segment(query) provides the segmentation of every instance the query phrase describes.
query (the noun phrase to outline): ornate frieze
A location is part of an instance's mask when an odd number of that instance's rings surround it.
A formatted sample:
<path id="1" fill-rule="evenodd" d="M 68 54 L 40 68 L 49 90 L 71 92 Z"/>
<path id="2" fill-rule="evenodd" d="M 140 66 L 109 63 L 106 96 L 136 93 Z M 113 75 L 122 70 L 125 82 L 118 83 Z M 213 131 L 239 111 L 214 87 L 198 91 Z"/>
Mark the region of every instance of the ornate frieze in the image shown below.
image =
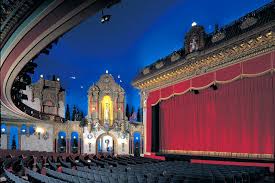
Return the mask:
<path id="1" fill-rule="evenodd" d="M 150 68 L 146 67 L 148 68 L 143 69 L 143 74 L 145 75 L 149 73 L 150 73 Z"/>
<path id="2" fill-rule="evenodd" d="M 195 75 L 198 74 L 209 72 L 215 69 L 223 67 L 223 65 L 226 65 L 239 62 L 242 59 L 253 57 L 258 54 L 272 50 L 274 50 L 275 48 L 274 32 L 269 31 L 243 41 L 237 44 L 233 44 L 229 47 L 223 48 L 223 47 L 213 52 L 199 56 L 190 58 L 184 61 L 179 63 L 176 67 L 167 69 L 166 71 L 164 67 L 162 72 L 146 79 L 142 79 L 133 84 L 134 86 L 140 89 L 145 90 L 150 90 L 166 84 L 175 82 L 179 80 L 186 79 Z"/>
<path id="3" fill-rule="evenodd" d="M 245 19 L 240 26 L 241 29 L 245 29 L 252 26 L 253 25 L 257 23 L 257 19 L 253 17 L 250 16 L 246 18 Z"/>
<path id="4" fill-rule="evenodd" d="M 155 67 L 157 68 L 155 69 L 159 69 L 163 67 L 164 65 L 165 64 L 161 61 L 157 63 L 156 63 Z"/>
<path id="5" fill-rule="evenodd" d="M 223 32 L 217 32 L 216 35 L 215 33 L 211 39 L 212 42 L 214 43 L 220 41 L 225 38 L 225 33 Z"/>
<path id="6" fill-rule="evenodd" d="M 171 57 L 170 60 L 171 58 L 171 62 L 172 62 L 176 61 L 180 59 L 180 54 L 176 52 L 174 52 Z"/>

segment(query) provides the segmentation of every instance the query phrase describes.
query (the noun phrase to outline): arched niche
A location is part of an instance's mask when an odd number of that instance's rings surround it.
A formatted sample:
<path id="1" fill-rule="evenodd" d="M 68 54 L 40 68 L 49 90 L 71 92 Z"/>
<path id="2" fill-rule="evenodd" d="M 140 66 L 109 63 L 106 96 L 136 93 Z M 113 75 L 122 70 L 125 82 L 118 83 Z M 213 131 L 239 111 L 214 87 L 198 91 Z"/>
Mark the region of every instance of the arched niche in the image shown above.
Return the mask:
<path id="1" fill-rule="evenodd" d="M 9 140 L 9 144 L 8 149 L 19 149 L 19 142 L 18 137 L 19 139 L 18 135 L 19 137 L 18 127 L 16 126 L 10 126 L 9 135 L 10 136 Z"/>
<path id="2" fill-rule="evenodd" d="M 79 136 L 78 132 L 75 132 L 75 131 L 71 133 L 71 152 L 74 153 L 78 153 L 78 149 L 79 143 L 78 145 L 79 141 Z"/>
<path id="3" fill-rule="evenodd" d="M 113 110 L 114 105 L 112 99 L 109 95 L 106 95 L 102 98 L 101 103 L 101 125 L 105 125 L 103 124 L 108 123 L 110 127 L 111 125 L 112 127 L 114 118 L 113 114 L 114 108 Z"/>
<path id="4" fill-rule="evenodd" d="M 1 134 L 7 134 L 8 133 L 6 124 L 1 124 Z"/>
<path id="5" fill-rule="evenodd" d="M 58 134 L 58 141 L 57 146 L 58 144 L 58 149 L 57 149 L 59 153 L 65 153 L 66 151 L 66 144 L 67 146 L 66 141 L 66 132 L 62 131 L 61 130 Z"/>
<path id="6" fill-rule="evenodd" d="M 27 134 L 28 132 L 27 126 L 24 124 L 23 124 L 20 129 L 20 133 L 23 135 Z"/>

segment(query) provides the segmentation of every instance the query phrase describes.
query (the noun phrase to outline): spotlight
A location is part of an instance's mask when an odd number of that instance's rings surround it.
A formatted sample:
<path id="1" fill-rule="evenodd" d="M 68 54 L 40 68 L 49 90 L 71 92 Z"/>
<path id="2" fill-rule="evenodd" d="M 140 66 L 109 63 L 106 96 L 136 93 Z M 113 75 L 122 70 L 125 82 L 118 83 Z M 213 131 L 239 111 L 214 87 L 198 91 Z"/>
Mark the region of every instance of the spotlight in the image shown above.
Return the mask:
<path id="1" fill-rule="evenodd" d="M 111 17 L 111 15 L 105 15 L 101 17 L 101 23 L 104 23 L 109 21 Z"/>
<path id="2" fill-rule="evenodd" d="M 109 21 L 111 17 L 111 15 L 104 15 L 103 10 L 102 11 L 101 23 L 104 23 Z"/>
<path id="3" fill-rule="evenodd" d="M 216 84 L 214 84 L 209 87 L 213 89 L 213 90 L 217 90 L 218 88 Z"/>

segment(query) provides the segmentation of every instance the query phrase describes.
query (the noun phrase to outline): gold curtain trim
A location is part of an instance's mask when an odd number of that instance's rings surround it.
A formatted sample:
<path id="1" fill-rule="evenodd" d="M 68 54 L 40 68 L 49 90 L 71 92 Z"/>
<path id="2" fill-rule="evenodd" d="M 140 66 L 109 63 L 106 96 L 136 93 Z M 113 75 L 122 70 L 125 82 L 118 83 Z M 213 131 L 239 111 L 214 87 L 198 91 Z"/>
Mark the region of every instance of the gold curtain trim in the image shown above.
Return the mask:
<path id="1" fill-rule="evenodd" d="M 212 85 L 213 84 L 217 83 L 220 84 L 225 84 L 230 83 L 241 78 L 250 78 L 254 77 L 261 76 L 268 73 L 269 72 L 273 73 L 275 70 L 275 68 L 270 68 L 272 69 L 269 69 L 260 73 L 254 74 L 241 74 L 230 80 L 223 81 L 219 81 L 215 79 L 215 80 L 205 86 L 196 88 L 197 87 L 190 87 L 184 91 L 179 93 L 173 93 L 167 97 L 163 98 L 160 97 L 155 103 L 151 104 L 151 106 L 155 106 L 156 105 L 163 100 L 166 100 L 171 98 L 171 97 L 180 95 L 184 94 L 188 92 L 192 89 L 200 90 L 205 89 Z M 160 94 L 161 96 L 161 89 L 159 89 Z"/>
<path id="2" fill-rule="evenodd" d="M 161 153 L 165 153 L 181 155 L 193 155 L 218 157 L 234 158 L 238 158 L 255 159 L 270 160 L 274 160 L 274 154 L 262 154 L 246 153 L 228 152 L 207 151 L 199 151 L 181 150 L 167 150 L 161 149 L 160 151 Z"/>

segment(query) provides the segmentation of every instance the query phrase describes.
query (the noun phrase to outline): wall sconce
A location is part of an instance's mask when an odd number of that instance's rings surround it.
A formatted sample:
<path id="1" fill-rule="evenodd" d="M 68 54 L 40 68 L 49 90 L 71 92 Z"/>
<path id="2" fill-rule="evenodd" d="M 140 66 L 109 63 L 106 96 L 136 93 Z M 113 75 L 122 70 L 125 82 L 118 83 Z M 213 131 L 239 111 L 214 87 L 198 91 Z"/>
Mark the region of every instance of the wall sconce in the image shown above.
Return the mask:
<path id="1" fill-rule="evenodd" d="M 6 131 L 6 129 L 4 128 L 1 129 L 2 134 L 4 134 Z"/>
<path id="2" fill-rule="evenodd" d="M 22 135 L 25 135 L 26 133 L 26 129 L 22 129 L 21 132 Z"/>
<path id="3" fill-rule="evenodd" d="M 96 110 L 95 109 L 95 107 L 92 107 L 92 111 Z"/>

